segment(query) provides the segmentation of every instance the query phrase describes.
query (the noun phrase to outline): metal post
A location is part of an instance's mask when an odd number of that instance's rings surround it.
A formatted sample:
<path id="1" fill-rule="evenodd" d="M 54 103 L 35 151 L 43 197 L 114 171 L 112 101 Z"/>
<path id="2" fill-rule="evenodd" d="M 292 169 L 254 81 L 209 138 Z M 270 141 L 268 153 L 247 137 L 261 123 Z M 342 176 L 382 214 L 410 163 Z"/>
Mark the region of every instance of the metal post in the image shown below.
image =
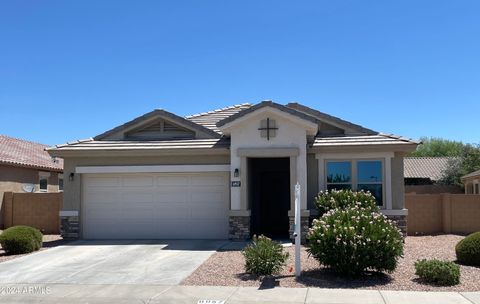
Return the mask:
<path id="1" fill-rule="evenodd" d="M 295 220 L 294 224 L 295 224 L 294 228 L 295 244 L 295 276 L 298 277 L 300 276 L 301 270 L 300 256 L 301 252 L 300 244 L 301 242 L 301 222 L 300 191 L 300 185 L 297 181 L 297 183 L 295 186 Z"/>

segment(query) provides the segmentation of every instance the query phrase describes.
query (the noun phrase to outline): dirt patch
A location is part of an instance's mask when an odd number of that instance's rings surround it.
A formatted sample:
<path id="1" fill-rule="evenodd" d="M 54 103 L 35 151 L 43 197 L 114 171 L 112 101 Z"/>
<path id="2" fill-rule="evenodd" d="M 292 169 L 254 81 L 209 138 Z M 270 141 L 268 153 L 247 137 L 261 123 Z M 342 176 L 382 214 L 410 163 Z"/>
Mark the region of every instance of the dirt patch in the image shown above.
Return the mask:
<path id="1" fill-rule="evenodd" d="M 302 248 L 301 260 L 302 266 L 302 275 L 297 281 L 293 272 L 289 272 L 294 264 L 294 247 L 285 248 L 290 254 L 287 266 L 281 274 L 272 279 L 259 279 L 244 273 L 244 258 L 240 251 L 221 251 L 215 253 L 192 274 L 182 282 L 182 285 L 205 285 L 271 287 L 275 286 L 286 287 L 301 287 L 344 288 L 422 291 L 480 291 L 480 268 L 461 265 L 461 282 L 458 286 L 446 287 L 441 287 L 424 284 L 420 282 L 415 274 L 414 264 L 417 259 L 428 258 L 434 258 L 452 261 L 456 260 L 454 246 L 464 236 L 452 235 L 407 237 L 405 244 L 405 256 L 399 260 L 398 268 L 392 274 L 370 273 L 356 279 L 346 279 L 338 276 L 322 266 Z"/>
<path id="2" fill-rule="evenodd" d="M 43 245 L 40 251 L 50 248 L 62 245 L 67 243 L 70 242 L 65 240 L 59 235 L 43 235 Z M 4 262 L 13 259 L 29 254 L 10 255 L 6 255 L 5 251 L 0 247 L 0 262 Z"/>

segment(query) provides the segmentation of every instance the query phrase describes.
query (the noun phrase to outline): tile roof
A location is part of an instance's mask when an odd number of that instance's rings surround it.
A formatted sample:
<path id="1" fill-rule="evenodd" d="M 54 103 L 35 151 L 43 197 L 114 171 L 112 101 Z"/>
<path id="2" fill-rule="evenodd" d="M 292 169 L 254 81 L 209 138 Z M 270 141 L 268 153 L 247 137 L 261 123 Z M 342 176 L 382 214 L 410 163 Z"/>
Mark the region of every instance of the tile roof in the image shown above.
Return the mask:
<path id="1" fill-rule="evenodd" d="M 462 176 L 461 179 L 465 179 L 466 178 L 480 176 L 480 170 L 476 170 L 478 171 L 475 171 L 466 175 Z"/>
<path id="2" fill-rule="evenodd" d="M 253 106 L 247 102 L 243 104 L 235 105 L 207 112 L 186 116 L 185 118 L 197 124 L 201 125 L 218 133 L 221 134 L 221 132 L 217 126 L 216 127 L 217 122 L 229 117 Z"/>
<path id="3" fill-rule="evenodd" d="M 450 161 L 455 160 L 455 158 L 451 157 L 404 157 L 404 178 L 429 178 L 433 181 L 437 181 L 441 179 L 445 170 L 447 169 Z"/>
<path id="4" fill-rule="evenodd" d="M 266 100 L 251 106 L 247 109 L 238 112 L 223 119 L 215 124 L 220 127 L 248 114 L 262 108 L 266 107 L 270 107 L 289 114 L 295 116 L 299 117 L 303 119 L 311 122 L 318 123 L 318 121 L 315 117 L 288 107 L 274 102 L 270 100 Z"/>
<path id="5" fill-rule="evenodd" d="M 415 141 L 404 137 L 389 134 L 380 133 L 376 135 L 347 136 L 338 136 L 320 137 L 316 137 L 313 142 L 312 147 L 324 147 L 347 146 L 352 146 L 375 145 L 405 145 L 419 144 Z"/>
<path id="6" fill-rule="evenodd" d="M 15 166 L 27 167 L 59 172 L 63 171 L 63 160 L 58 158 L 55 163 L 52 158 L 45 150 L 48 146 L 41 144 L 19 139 L 14 138 L 3 135 L 0 135 L 0 164 L 5 164 Z"/>
<path id="7" fill-rule="evenodd" d="M 68 151 L 80 151 L 85 150 L 92 151 L 109 150 L 107 151 L 132 150 L 158 150 L 179 149 L 183 148 L 190 149 L 200 149 L 221 148 L 228 149 L 230 146 L 230 140 L 224 138 L 220 139 L 200 139 L 178 140 L 152 141 L 97 141 L 93 139 L 88 139 L 55 146 L 47 149 L 47 150 Z"/>

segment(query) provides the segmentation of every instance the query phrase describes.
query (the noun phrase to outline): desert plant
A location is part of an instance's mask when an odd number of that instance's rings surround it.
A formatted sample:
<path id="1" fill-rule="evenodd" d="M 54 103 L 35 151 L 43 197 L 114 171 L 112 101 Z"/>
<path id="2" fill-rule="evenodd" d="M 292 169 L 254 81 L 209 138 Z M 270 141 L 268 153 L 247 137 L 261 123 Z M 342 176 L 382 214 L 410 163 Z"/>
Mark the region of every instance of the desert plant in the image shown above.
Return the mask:
<path id="1" fill-rule="evenodd" d="M 42 233 L 37 229 L 32 227 L 26 226 L 15 226 L 4 230 L 0 237 L 0 243 L 7 254 L 20 254 L 29 253 L 38 250 L 42 247 L 43 241 L 42 239 L 43 237 Z"/>
<path id="2" fill-rule="evenodd" d="M 357 205 L 343 209 L 334 209 L 329 211 L 320 218 L 314 220 L 307 236 L 309 243 L 308 252 L 322 264 L 341 274 L 349 276 L 356 276 L 367 270 L 392 272 L 396 267 L 398 258 L 403 255 L 403 238 L 400 231 L 393 222 L 380 213 L 372 211 Z"/>
<path id="3" fill-rule="evenodd" d="M 480 232 L 476 232 L 469 235 L 463 239 L 457 244 L 455 248 L 457 259 L 460 263 L 467 265 L 474 266 L 480 266 Z"/>
<path id="4" fill-rule="evenodd" d="M 318 210 L 320 216 L 326 213 L 331 210 L 338 208 L 344 209 L 348 207 L 359 206 L 363 208 L 368 209 L 372 211 L 378 211 L 378 206 L 377 206 L 375 197 L 369 192 L 365 192 L 362 190 L 357 192 L 350 190 L 333 190 L 329 191 L 328 190 L 324 191 L 321 191 L 315 199 L 315 204 Z"/>
<path id="5" fill-rule="evenodd" d="M 252 243 L 245 248 L 242 253 L 245 258 L 245 272 L 256 275 L 270 275 L 279 273 L 286 264 L 289 254 L 283 251 L 283 247 L 280 243 L 276 242 L 262 235 L 258 237 L 254 236 L 252 239 Z"/>
<path id="6" fill-rule="evenodd" d="M 430 260 L 423 259 L 415 262 L 415 266 L 416 274 L 422 279 L 427 282 L 432 283 L 438 285 L 447 285 L 447 286 L 459 284 L 460 282 L 460 267 L 456 264 L 452 262 L 446 261 L 442 261 L 434 259 Z"/>

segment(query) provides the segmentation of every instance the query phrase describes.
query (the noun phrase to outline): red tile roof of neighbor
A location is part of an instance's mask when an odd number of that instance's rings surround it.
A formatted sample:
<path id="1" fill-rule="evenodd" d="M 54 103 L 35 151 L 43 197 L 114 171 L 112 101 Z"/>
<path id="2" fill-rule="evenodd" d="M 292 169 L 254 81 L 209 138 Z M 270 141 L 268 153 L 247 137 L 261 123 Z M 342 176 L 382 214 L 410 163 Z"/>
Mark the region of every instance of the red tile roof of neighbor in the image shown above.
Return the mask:
<path id="1" fill-rule="evenodd" d="M 63 171 L 63 159 L 57 158 L 55 162 L 49 154 L 44 150 L 49 146 L 41 144 L 19 139 L 14 138 L 3 135 L 0 135 L 0 164 L 5 164 L 14 166 L 27 167 L 47 170 L 61 172 Z"/>

